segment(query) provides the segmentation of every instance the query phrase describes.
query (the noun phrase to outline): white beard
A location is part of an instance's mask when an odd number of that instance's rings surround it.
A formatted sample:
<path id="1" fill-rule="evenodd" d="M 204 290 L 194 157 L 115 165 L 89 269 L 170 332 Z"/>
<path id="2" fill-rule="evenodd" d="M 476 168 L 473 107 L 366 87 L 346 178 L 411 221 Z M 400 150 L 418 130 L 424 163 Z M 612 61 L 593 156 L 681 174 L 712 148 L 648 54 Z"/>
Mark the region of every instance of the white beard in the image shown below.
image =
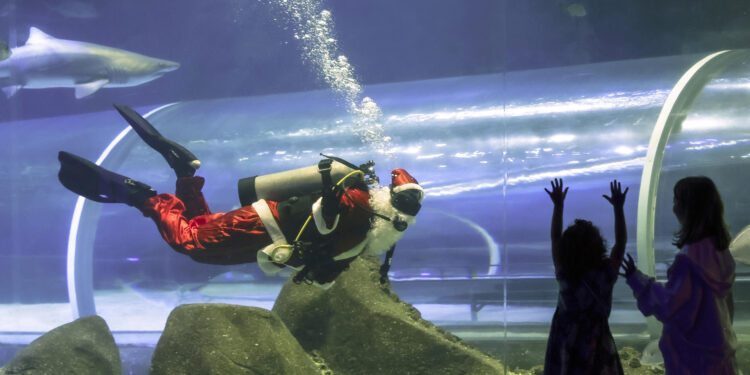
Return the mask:
<path id="1" fill-rule="evenodd" d="M 367 235 L 367 246 L 362 254 L 367 255 L 378 255 L 387 251 L 405 234 L 395 229 L 392 222 L 376 216 Z M 398 216 L 409 225 L 413 225 L 416 220 L 415 216 L 407 215 L 397 210 L 391 203 L 391 195 L 389 187 L 383 187 L 375 186 L 370 189 L 370 196 L 369 203 L 372 210 L 379 214 L 392 219 Z"/>

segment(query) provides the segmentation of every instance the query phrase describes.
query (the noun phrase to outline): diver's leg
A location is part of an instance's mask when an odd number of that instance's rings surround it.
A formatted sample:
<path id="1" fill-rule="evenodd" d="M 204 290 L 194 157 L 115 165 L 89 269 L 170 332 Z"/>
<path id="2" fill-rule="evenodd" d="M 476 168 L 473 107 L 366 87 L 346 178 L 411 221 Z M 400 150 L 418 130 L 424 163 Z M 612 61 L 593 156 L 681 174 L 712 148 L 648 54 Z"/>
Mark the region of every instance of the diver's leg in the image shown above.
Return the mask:
<path id="1" fill-rule="evenodd" d="M 194 234 L 195 228 L 197 223 L 192 223 L 185 216 L 185 205 L 180 199 L 170 194 L 160 194 L 146 200 L 141 208 L 143 215 L 152 219 L 155 223 L 159 232 L 164 240 L 175 250 L 181 253 L 189 254 L 192 250 L 200 250 L 204 248 L 201 245 Z"/>
<path id="2" fill-rule="evenodd" d="M 151 147 L 158 152 L 165 158 L 169 165 L 175 172 L 178 178 L 193 176 L 195 172 L 200 166 L 200 162 L 197 157 L 184 147 L 164 137 L 144 118 L 132 109 L 126 106 L 114 105 L 115 109 L 122 115 L 140 137 Z"/>
<path id="3" fill-rule="evenodd" d="M 202 188 L 205 182 L 205 178 L 198 176 L 192 176 L 190 177 L 181 177 L 177 179 L 175 194 L 184 204 L 186 208 L 184 214 L 187 219 L 191 219 L 196 216 L 207 215 L 211 213 L 202 193 Z"/>
<path id="4" fill-rule="evenodd" d="M 179 198 L 170 194 L 160 194 L 146 200 L 141 210 L 145 216 L 152 218 L 164 240 L 176 251 L 187 255 L 199 262 L 224 265 L 256 262 L 256 251 L 271 243 L 270 237 L 266 232 L 262 222 L 252 206 L 248 206 L 225 213 L 219 213 L 197 216 L 191 219 L 185 218 L 186 206 Z"/>
<path id="5" fill-rule="evenodd" d="M 87 160 L 68 152 L 60 151 L 58 156 L 61 166 L 58 176 L 61 183 L 69 190 L 84 197 L 98 202 L 111 203 L 125 203 L 136 208 L 140 208 L 146 199 L 157 194 L 150 186 L 107 170 Z"/>

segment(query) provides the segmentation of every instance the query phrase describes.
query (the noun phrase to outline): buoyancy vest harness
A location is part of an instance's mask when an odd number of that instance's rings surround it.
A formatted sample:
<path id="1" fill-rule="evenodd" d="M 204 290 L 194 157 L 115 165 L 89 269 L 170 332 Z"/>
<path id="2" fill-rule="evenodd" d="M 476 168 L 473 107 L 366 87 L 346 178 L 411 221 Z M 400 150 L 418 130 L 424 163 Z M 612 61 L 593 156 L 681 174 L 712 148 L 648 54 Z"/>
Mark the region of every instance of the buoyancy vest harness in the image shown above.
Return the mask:
<path id="1" fill-rule="evenodd" d="M 347 268 L 350 262 L 363 251 L 366 245 L 366 240 L 338 256 L 331 255 L 339 235 L 317 225 L 318 231 L 306 231 L 311 221 L 320 222 L 313 219 L 326 193 L 334 195 L 346 194 L 347 182 L 356 178 L 356 182 L 350 186 L 357 184 L 366 186 L 379 181 L 374 172 L 374 162 L 370 161 L 358 167 L 348 161 L 332 156 L 320 154 L 326 158 L 318 162 L 317 171 L 319 178 L 318 189 L 299 195 L 295 195 L 279 202 L 277 207 L 282 225 L 276 222 L 264 199 L 260 199 L 252 203 L 272 239 L 272 244 L 258 251 L 258 263 L 262 270 L 268 274 L 276 273 L 286 266 L 296 270 L 295 282 L 312 282 L 309 276 L 311 269 L 323 267 L 339 272 Z M 240 180 L 240 189 L 247 188 L 249 183 L 262 189 L 252 189 L 253 196 L 259 190 L 274 191 L 265 186 L 270 180 L 265 176 L 255 176 L 251 182 L 247 179 Z M 385 283 L 395 248 L 395 244 L 387 253 L 385 261 L 381 267 L 381 283 Z M 308 185 L 307 190 L 310 185 L 309 167 L 291 171 L 298 176 L 303 176 L 304 184 Z M 361 205 L 350 197 L 351 202 L 371 215 L 380 217 L 388 221 L 394 221 Z M 302 260 L 302 266 L 295 266 L 286 263 L 293 257 Z M 338 168 L 337 176 L 340 180 L 334 185 L 331 177 L 334 166 Z M 291 180 L 286 180 L 286 189 L 293 191 L 301 187 L 288 187 Z M 275 175 L 274 180 L 279 181 L 284 171 Z M 341 169 L 348 172 L 341 177 Z M 393 223 L 397 228 L 400 224 L 397 220 Z M 244 199 L 248 199 L 247 189 Z M 240 190 L 241 201 L 244 195 Z"/>

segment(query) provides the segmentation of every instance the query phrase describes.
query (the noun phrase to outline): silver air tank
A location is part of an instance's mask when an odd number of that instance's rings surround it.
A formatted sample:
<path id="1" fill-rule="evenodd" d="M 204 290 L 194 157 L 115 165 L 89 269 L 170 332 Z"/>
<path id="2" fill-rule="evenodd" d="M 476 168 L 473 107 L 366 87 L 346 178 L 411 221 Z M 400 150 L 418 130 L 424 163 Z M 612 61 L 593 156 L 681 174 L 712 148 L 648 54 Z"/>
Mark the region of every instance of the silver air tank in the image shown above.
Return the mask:
<path id="1" fill-rule="evenodd" d="M 238 181 L 238 188 L 239 198 L 242 206 L 247 206 L 260 199 L 275 201 L 282 201 L 294 196 L 306 195 L 321 190 L 322 184 L 322 180 L 317 165 L 306 167 L 265 175 L 243 178 Z M 356 170 L 337 161 L 333 161 L 331 165 L 331 175 L 333 183 L 335 184 L 350 173 Z"/>

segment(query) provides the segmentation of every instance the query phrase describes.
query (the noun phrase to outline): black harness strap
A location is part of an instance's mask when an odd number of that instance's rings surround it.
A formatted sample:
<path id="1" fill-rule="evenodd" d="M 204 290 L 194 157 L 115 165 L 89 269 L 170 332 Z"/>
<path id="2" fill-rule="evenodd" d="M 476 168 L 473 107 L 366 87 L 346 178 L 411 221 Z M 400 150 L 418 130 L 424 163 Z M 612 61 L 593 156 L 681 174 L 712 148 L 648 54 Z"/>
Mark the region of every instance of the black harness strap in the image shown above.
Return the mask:
<path id="1" fill-rule="evenodd" d="M 391 264 L 393 256 L 395 249 L 395 245 L 393 245 L 386 254 L 386 258 L 380 268 L 380 284 L 384 284 L 389 281 L 388 278 L 388 274 Z"/>
<path id="2" fill-rule="evenodd" d="M 357 166 L 350 162 L 338 157 L 334 156 L 327 155 L 320 153 L 320 155 L 326 158 L 331 160 L 336 161 L 352 169 L 356 170 L 360 170 L 362 169 L 358 166 Z"/>

